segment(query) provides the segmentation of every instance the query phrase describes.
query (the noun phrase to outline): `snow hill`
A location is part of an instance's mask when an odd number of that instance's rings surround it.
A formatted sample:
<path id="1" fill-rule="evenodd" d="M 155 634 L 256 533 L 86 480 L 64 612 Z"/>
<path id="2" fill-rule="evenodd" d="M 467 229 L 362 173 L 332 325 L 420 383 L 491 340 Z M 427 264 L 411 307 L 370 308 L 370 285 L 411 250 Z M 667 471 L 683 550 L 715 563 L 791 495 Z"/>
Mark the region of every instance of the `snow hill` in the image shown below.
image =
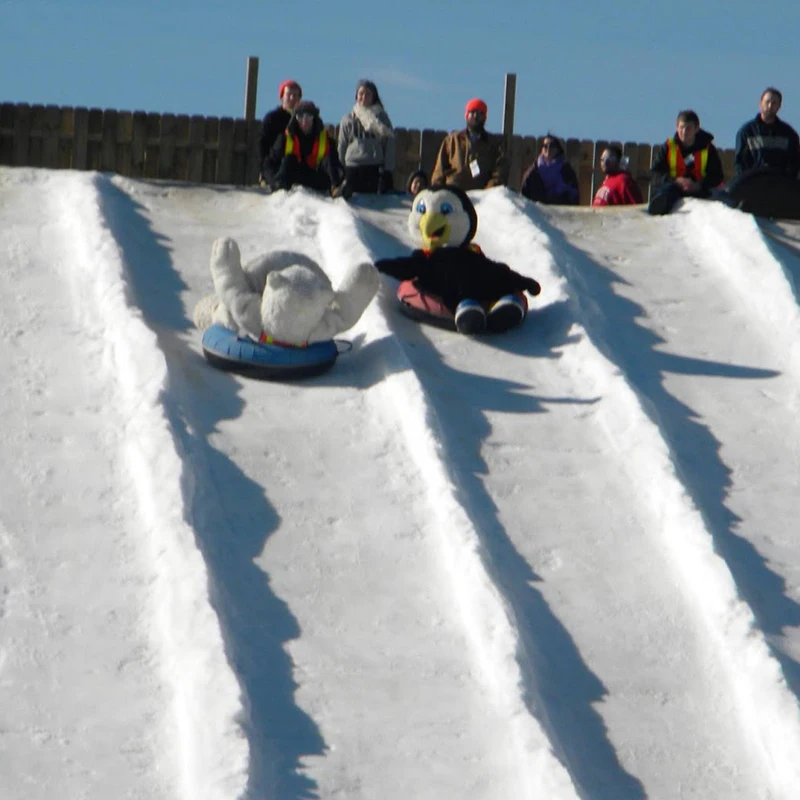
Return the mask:
<path id="1" fill-rule="evenodd" d="M 472 339 L 413 323 L 396 312 L 391 278 L 356 327 L 343 337 L 354 344 L 327 375 L 296 384 L 262 383 L 215 371 L 203 361 L 191 309 L 211 288 L 208 259 L 213 238 L 231 234 L 247 259 L 272 248 L 293 248 L 319 258 L 335 281 L 348 263 L 408 252 L 408 199 L 376 197 L 334 202 L 299 190 L 268 197 L 255 190 L 137 181 L 93 173 L 4 168 L 0 170 L 0 446 L 0 796 L 6 800 L 145 798 L 149 800 L 334 800 L 644 800 L 793 800 L 800 796 L 800 334 L 798 233 L 718 205 L 691 200 L 667 218 L 650 218 L 641 210 L 542 209 L 502 189 L 475 193 L 482 250 L 543 284 L 525 326 L 502 336 Z"/>

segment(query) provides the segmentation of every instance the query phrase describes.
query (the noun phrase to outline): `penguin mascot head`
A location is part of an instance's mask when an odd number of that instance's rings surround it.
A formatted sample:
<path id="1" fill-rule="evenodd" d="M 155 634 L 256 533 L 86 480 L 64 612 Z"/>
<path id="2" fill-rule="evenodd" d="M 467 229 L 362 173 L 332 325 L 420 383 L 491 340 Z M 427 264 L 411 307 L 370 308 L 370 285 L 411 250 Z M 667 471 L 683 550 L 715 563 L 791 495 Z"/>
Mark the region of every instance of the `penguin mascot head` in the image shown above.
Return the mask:
<path id="1" fill-rule="evenodd" d="M 465 191 L 456 187 L 422 189 L 414 198 L 408 221 L 409 232 L 416 242 L 421 242 L 423 250 L 429 251 L 444 247 L 465 247 L 472 241 L 477 229 L 477 213 Z"/>

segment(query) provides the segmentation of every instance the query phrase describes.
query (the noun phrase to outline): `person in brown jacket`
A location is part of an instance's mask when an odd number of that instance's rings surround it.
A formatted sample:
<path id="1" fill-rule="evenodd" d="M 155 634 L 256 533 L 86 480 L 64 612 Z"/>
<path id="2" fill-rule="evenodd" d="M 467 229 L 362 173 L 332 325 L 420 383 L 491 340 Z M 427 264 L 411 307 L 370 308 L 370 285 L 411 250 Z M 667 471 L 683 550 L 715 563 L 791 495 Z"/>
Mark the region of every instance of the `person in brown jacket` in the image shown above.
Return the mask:
<path id="1" fill-rule="evenodd" d="M 508 178 L 508 164 L 502 144 L 491 139 L 484 128 L 488 110 L 485 101 L 473 97 L 466 105 L 465 116 L 467 124 L 466 129 L 450 133 L 442 142 L 430 180 L 431 186 L 453 185 L 464 190 L 480 189 L 506 185 Z"/>

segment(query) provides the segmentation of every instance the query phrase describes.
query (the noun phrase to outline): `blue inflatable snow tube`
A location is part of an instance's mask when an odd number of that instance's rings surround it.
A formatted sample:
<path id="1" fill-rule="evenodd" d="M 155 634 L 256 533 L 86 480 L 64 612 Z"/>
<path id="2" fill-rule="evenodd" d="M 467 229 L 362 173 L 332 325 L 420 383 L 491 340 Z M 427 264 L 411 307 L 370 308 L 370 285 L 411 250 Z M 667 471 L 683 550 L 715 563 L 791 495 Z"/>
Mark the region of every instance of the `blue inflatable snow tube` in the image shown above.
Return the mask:
<path id="1" fill-rule="evenodd" d="M 234 332 L 216 323 L 206 330 L 202 338 L 203 353 L 209 363 L 219 369 L 236 372 L 249 377 L 267 380 L 278 380 L 305 377 L 322 374 L 333 366 L 338 354 L 338 347 L 333 339 L 300 347 L 294 347 L 256 342 L 249 338 L 238 337 Z"/>

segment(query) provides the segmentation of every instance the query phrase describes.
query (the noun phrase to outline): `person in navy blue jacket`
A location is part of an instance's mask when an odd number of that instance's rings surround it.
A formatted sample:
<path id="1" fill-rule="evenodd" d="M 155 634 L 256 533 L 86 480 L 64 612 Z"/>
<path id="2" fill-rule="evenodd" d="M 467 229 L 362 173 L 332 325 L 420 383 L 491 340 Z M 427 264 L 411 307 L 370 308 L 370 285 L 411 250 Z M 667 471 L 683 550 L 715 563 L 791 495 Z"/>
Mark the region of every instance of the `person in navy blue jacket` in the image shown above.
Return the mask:
<path id="1" fill-rule="evenodd" d="M 782 104 L 782 93 L 773 87 L 768 87 L 762 94 L 760 102 L 760 113 L 752 120 L 744 124 L 737 133 L 735 148 L 735 170 L 737 177 L 750 170 L 763 169 L 795 179 L 800 169 L 800 140 L 796 131 L 777 116 Z"/>

